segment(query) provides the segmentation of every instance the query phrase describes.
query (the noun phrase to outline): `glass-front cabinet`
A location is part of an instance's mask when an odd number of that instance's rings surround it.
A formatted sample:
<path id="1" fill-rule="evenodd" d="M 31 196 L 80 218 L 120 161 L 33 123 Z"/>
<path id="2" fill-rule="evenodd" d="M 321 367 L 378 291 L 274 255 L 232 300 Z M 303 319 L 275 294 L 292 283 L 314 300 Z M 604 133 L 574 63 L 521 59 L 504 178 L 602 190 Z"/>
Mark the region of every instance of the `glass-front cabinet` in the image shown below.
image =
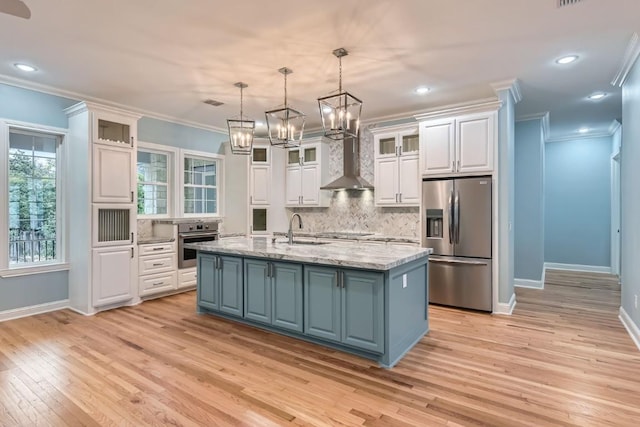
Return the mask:
<path id="1" fill-rule="evenodd" d="M 92 112 L 92 136 L 93 142 L 122 147 L 134 148 L 137 134 L 137 118 L 122 115 L 100 110 Z"/>

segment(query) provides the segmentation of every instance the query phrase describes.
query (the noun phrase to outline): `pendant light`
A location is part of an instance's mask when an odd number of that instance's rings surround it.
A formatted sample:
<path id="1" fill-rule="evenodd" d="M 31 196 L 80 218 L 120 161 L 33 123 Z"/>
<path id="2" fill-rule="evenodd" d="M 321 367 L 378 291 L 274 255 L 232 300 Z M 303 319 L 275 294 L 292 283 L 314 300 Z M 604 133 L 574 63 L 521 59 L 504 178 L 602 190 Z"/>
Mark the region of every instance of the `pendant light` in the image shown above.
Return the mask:
<path id="1" fill-rule="evenodd" d="M 322 97 L 318 99 L 320 114 L 325 137 L 335 140 L 340 140 L 349 137 L 358 137 L 358 130 L 359 130 L 362 101 L 349 93 L 342 90 L 342 57 L 348 55 L 347 49 L 339 48 L 333 51 L 333 55 L 337 57 L 339 61 L 339 83 L 338 94 Z"/>
<path id="2" fill-rule="evenodd" d="M 284 108 L 265 112 L 268 134 L 271 145 L 283 148 L 299 147 L 303 136 L 305 121 L 305 115 L 297 110 L 288 107 L 287 100 L 287 76 L 293 72 L 291 69 L 284 67 L 278 70 L 284 77 Z"/>
<path id="3" fill-rule="evenodd" d="M 227 120 L 231 150 L 233 154 L 244 155 L 250 155 L 252 151 L 252 147 L 255 127 L 255 121 L 251 120 L 245 120 L 243 116 L 243 90 L 249 86 L 242 82 L 238 82 L 233 85 L 240 89 L 240 114 L 239 118 L 229 119 Z"/>

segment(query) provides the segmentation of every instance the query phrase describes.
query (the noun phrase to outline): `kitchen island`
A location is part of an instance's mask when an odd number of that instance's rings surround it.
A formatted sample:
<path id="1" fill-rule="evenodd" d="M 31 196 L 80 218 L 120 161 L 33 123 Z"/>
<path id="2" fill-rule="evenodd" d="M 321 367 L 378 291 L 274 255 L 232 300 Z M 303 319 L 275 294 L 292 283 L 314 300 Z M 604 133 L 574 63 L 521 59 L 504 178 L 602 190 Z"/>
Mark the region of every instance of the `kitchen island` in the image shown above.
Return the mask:
<path id="1" fill-rule="evenodd" d="M 313 241 L 298 241 L 293 244 L 266 238 L 230 238 L 217 241 L 188 244 L 190 248 L 198 251 L 197 293 L 197 306 L 200 313 L 212 314 L 327 346 L 374 360 L 384 367 L 393 367 L 428 331 L 427 293 L 428 261 L 429 249 L 415 247 L 353 243 L 328 243 Z"/>

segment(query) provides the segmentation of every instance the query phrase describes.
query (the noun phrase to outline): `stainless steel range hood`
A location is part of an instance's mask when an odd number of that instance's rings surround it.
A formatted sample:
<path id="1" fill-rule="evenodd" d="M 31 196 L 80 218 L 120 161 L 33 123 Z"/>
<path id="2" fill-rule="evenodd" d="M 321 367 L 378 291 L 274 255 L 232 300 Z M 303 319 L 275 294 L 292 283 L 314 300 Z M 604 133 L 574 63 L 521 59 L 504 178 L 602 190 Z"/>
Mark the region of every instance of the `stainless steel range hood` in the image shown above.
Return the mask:
<path id="1" fill-rule="evenodd" d="M 359 138 L 350 137 L 342 140 L 343 146 L 343 175 L 325 186 L 320 188 L 324 190 L 359 190 L 374 189 L 372 185 L 360 176 L 359 147 Z"/>

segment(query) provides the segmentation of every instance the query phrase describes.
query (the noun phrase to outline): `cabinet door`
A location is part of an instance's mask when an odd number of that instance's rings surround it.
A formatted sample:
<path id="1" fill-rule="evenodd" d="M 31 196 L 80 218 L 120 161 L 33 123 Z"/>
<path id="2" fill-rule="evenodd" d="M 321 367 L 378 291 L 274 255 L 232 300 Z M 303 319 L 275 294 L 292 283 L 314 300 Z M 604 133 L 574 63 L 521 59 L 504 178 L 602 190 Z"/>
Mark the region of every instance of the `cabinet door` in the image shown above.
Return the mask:
<path id="1" fill-rule="evenodd" d="M 317 205 L 320 203 L 319 196 L 320 198 L 319 168 L 318 163 L 313 165 L 306 165 L 302 166 L 302 171 L 301 194 L 302 198 L 301 200 L 303 205 Z"/>
<path id="2" fill-rule="evenodd" d="M 93 147 L 93 201 L 100 203 L 133 203 L 135 183 L 134 176 L 135 151 L 129 148 L 113 147 L 105 145 L 95 144 Z"/>
<path id="3" fill-rule="evenodd" d="M 376 135 L 374 139 L 375 149 L 375 158 L 393 158 L 397 156 L 397 133 L 391 133 L 389 134 L 384 134 Z"/>
<path id="4" fill-rule="evenodd" d="M 256 321 L 269 324 L 271 323 L 271 294 L 270 279 L 268 275 L 269 262 L 262 260 L 245 259 L 244 264 L 245 286 L 244 317 Z"/>
<path id="5" fill-rule="evenodd" d="M 341 270 L 343 287 L 342 304 L 342 343 L 366 350 L 380 353 L 384 353 L 384 297 L 383 293 L 384 279 L 382 273 L 377 273 L 354 270 Z"/>
<path id="6" fill-rule="evenodd" d="M 286 199 L 286 205 L 300 205 L 300 197 L 302 193 L 302 175 L 301 177 L 302 170 L 300 166 L 296 167 L 288 167 L 286 171 L 286 183 L 285 185 L 286 189 L 285 193 Z"/>
<path id="7" fill-rule="evenodd" d="M 455 168 L 455 158 L 454 119 L 443 120 L 424 122 L 420 123 L 420 152 L 421 164 L 420 168 L 423 175 L 450 173 L 454 172 Z"/>
<path id="8" fill-rule="evenodd" d="M 258 166 L 253 164 L 250 169 L 250 205 L 268 205 L 270 202 L 270 190 L 271 186 L 270 171 L 270 167 L 263 165 Z"/>
<path id="9" fill-rule="evenodd" d="M 375 199 L 377 205 L 393 205 L 398 203 L 398 158 L 394 156 L 395 157 L 384 158 L 376 160 L 375 169 Z"/>
<path id="10" fill-rule="evenodd" d="M 399 200 L 402 205 L 420 206 L 421 191 L 421 180 L 419 174 L 419 160 L 418 155 L 403 155 L 398 158 L 399 163 L 398 192 L 400 193 Z"/>
<path id="11" fill-rule="evenodd" d="M 134 278 L 134 261 L 133 246 L 126 246 L 126 247 L 94 249 L 92 259 L 92 282 L 93 286 L 92 301 L 94 306 L 101 306 L 128 301 L 132 298 L 132 285 Z"/>
<path id="12" fill-rule="evenodd" d="M 306 334 L 320 338 L 337 342 L 341 341 L 341 290 L 338 286 L 337 275 L 337 270 L 332 268 L 322 267 L 305 266 L 304 271 L 304 330 Z"/>
<path id="13" fill-rule="evenodd" d="M 457 120 L 457 155 L 458 159 L 457 172 L 467 172 L 490 171 L 493 169 L 493 151 L 495 134 L 494 127 L 495 113 L 482 114 L 463 117 Z"/>
<path id="14" fill-rule="evenodd" d="M 224 256 L 220 256 L 219 269 L 220 267 L 220 280 L 219 284 L 220 294 L 220 311 L 230 314 L 242 317 L 243 313 L 243 262 L 242 258 Z"/>
<path id="15" fill-rule="evenodd" d="M 219 276 L 219 271 L 217 268 L 217 256 L 208 254 L 201 253 L 198 255 L 197 274 L 198 279 L 197 296 L 197 301 L 198 305 L 211 310 L 219 310 L 218 288 Z"/>
<path id="16" fill-rule="evenodd" d="M 299 332 L 303 332 L 303 286 L 302 265 L 289 263 L 273 262 L 271 283 L 272 289 L 272 325 Z"/>
<path id="17" fill-rule="evenodd" d="M 135 148 L 135 138 L 137 134 L 137 119 L 130 117 L 124 117 L 120 115 L 106 112 L 93 112 L 92 135 L 93 142 L 132 149 Z"/>

